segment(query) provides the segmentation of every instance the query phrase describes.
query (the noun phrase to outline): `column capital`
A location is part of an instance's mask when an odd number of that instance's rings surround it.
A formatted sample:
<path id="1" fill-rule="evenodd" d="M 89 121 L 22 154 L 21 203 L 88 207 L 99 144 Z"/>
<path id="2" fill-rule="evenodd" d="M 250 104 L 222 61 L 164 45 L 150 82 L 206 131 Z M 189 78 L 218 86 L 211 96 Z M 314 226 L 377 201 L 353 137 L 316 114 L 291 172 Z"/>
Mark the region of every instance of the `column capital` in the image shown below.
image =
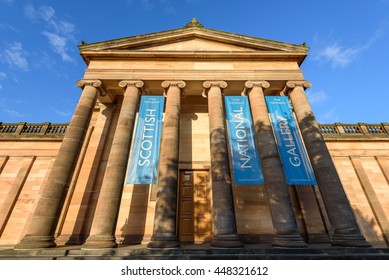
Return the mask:
<path id="1" fill-rule="evenodd" d="M 292 81 L 287 81 L 286 85 L 287 91 L 296 87 L 303 87 L 304 89 L 309 88 L 311 87 L 311 83 L 305 80 L 290 80 Z"/>
<path id="2" fill-rule="evenodd" d="M 166 80 L 161 83 L 161 86 L 166 89 L 172 86 L 179 87 L 181 89 L 185 88 L 186 84 L 184 81 L 178 80 Z"/>
<path id="3" fill-rule="evenodd" d="M 214 80 L 216 81 L 207 81 L 203 82 L 203 88 L 202 96 L 205 98 L 207 98 L 207 94 L 209 89 L 212 87 L 218 87 L 222 89 L 226 88 L 228 84 L 224 81 L 218 81 Z"/>
<path id="4" fill-rule="evenodd" d="M 167 95 L 167 89 L 169 89 L 171 87 L 178 87 L 180 89 L 182 97 L 186 96 L 185 95 L 184 89 L 187 83 L 181 80 L 166 80 L 161 83 L 161 86 L 165 89 L 164 94 L 165 98 Z"/>
<path id="5" fill-rule="evenodd" d="M 120 86 L 118 87 L 126 88 L 130 86 L 133 86 L 140 89 L 143 88 L 144 84 L 145 83 L 141 80 L 123 80 L 121 81 L 120 81 L 118 85 Z"/>
<path id="6" fill-rule="evenodd" d="M 80 79 L 80 80 L 76 82 L 76 86 L 83 88 L 88 85 L 92 86 L 96 88 L 100 88 L 102 84 L 102 82 L 100 80 L 96 79 Z"/>
<path id="7" fill-rule="evenodd" d="M 262 89 L 271 87 L 270 86 L 270 83 L 266 81 L 262 80 L 257 80 L 259 81 L 247 81 L 245 82 L 243 92 L 242 91 L 241 95 L 244 96 L 249 94 L 249 90 L 255 87 L 261 87 Z"/>
<path id="8" fill-rule="evenodd" d="M 101 80 L 95 79 L 80 79 L 82 80 L 77 81 L 76 85 L 81 88 L 84 89 L 87 85 L 94 87 L 98 90 L 99 95 L 103 97 L 108 96 L 111 101 L 112 99 L 111 97 L 108 93 L 102 86 L 102 84 Z"/>

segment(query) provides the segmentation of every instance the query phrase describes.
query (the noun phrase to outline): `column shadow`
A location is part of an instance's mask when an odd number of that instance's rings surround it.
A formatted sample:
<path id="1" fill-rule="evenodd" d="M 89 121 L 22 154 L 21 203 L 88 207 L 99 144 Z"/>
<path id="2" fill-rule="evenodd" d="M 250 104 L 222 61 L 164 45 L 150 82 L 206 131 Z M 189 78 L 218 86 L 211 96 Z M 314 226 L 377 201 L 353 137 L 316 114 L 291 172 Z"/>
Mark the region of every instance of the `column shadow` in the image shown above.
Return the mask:
<path id="1" fill-rule="evenodd" d="M 104 125 L 102 134 L 107 133 L 107 137 L 100 137 L 97 150 L 101 150 L 101 157 L 96 156 L 93 161 L 92 165 L 92 169 L 88 176 L 87 183 L 80 205 L 79 211 L 77 214 L 73 231 L 65 245 L 79 245 L 84 243 L 89 235 L 90 230 L 95 211 L 96 206 L 101 187 L 102 180 L 99 180 L 99 176 L 103 176 L 105 168 L 104 159 L 106 163 L 105 155 L 109 155 L 112 143 L 112 139 L 108 136 L 112 134 L 112 129 L 116 128 L 117 117 L 115 121 L 115 108 L 109 108 L 113 111 L 108 113 L 108 107 L 102 110 L 101 114 L 106 115 L 107 119 Z"/>
<path id="2" fill-rule="evenodd" d="M 121 243 L 124 244 L 141 244 L 143 240 L 145 234 L 145 230 L 147 214 L 148 205 L 150 189 L 150 185 L 142 184 L 133 185 L 133 190 L 128 216 L 125 223 L 121 229 L 121 235 L 123 239 Z"/>

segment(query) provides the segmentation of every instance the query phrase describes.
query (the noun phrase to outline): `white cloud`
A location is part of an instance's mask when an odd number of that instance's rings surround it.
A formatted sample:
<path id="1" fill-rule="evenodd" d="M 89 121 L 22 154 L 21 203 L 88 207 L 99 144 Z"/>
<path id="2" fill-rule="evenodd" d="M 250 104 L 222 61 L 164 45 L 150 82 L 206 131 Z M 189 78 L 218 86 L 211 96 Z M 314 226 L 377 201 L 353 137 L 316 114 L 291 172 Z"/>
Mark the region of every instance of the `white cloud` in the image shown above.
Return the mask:
<path id="1" fill-rule="evenodd" d="M 4 112 L 13 117 L 22 118 L 28 117 L 30 115 L 26 114 L 23 114 L 15 110 L 7 109 L 3 109 Z"/>
<path id="2" fill-rule="evenodd" d="M 45 21 L 49 21 L 54 16 L 55 12 L 55 11 L 52 7 L 48 6 L 41 6 L 37 8 L 35 8 L 32 4 L 28 4 L 24 6 L 24 11 L 26 15 L 29 19 L 41 19 Z"/>
<path id="3" fill-rule="evenodd" d="M 2 72 L 0 72 L 0 80 L 5 78 L 6 77 L 6 73 Z M 3 86 L 1 83 L 0 85 L 0 90 L 4 89 L 3 88 Z"/>
<path id="4" fill-rule="evenodd" d="M 320 103 L 326 101 L 328 99 L 328 95 L 323 91 L 319 91 L 317 92 L 309 92 L 309 94 L 307 94 L 309 101 L 311 104 Z"/>
<path id="5" fill-rule="evenodd" d="M 71 34 L 75 29 L 75 25 L 69 22 L 60 20 L 56 21 L 55 20 L 51 20 L 50 23 L 53 27 L 57 33 L 65 34 Z"/>
<path id="6" fill-rule="evenodd" d="M 140 7 L 145 10 L 152 10 L 155 8 L 159 9 L 169 15 L 173 15 L 173 16 L 177 14 L 177 8 L 173 0 L 127 0 L 126 2 L 130 5 L 136 5 L 139 3 Z M 200 0 L 186 0 L 185 2 L 190 3 L 188 4 L 193 4 L 199 1 Z"/>
<path id="7" fill-rule="evenodd" d="M 153 7 L 154 9 L 154 5 L 151 0 L 141 0 L 141 3 L 142 7 L 148 10 L 152 9 Z"/>
<path id="8" fill-rule="evenodd" d="M 8 23 L 0 23 L 0 29 L 9 30 L 11 30 L 15 32 L 19 32 L 19 30 L 18 30 L 13 26 Z"/>
<path id="9" fill-rule="evenodd" d="M 331 109 L 324 113 L 318 115 L 317 117 L 317 121 L 322 124 L 328 124 L 332 123 L 339 122 L 339 117 L 337 113 L 335 108 L 331 108 Z"/>
<path id="10" fill-rule="evenodd" d="M 340 67 L 344 67 L 351 63 L 364 51 L 371 47 L 379 38 L 383 36 L 386 31 L 389 24 L 385 23 L 375 30 L 370 37 L 365 43 L 357 45 L 351 46 L 343 46 L 336 42 L 331 43 L 324 47 L 319 48 L 313 55 L 313 59 L 322 62 L 327 62 L 331 64 L 335 68 Z"/>
<path id="11" fill-rule="evenodd" d="M 48 39 L 51 46 L 54 52 L 55 52 L 61 56 L 63 61 L 72 61 L 72 59 L 67 53 L 67 47 L 66 45 L 68 40 L 67 38 L 54 33 L 50 33 L 50 32 L 45 31 L 43 32 L 42 32 Z"/>
<path id="12" fill-rule="evenodd" d="M 13 4 L 14 2 L 14 0 L 3 0 L 1 1 L 7 4 Z"/>
<path id="13" fill-rule="evenodd" d="M 69 41 L 74 41 L 73 34 L 75 30 L 75 26 L 73 23 L 60 19 L 56 16 L 55 11 L 51 6 L 43 6 L 35 7 L 31 4 L 27 4 L 29 5 L 25 5 L 24 10 L 27 17 L 32 20 L 39 20 L 45 23 L 46 27 L 42 34 L 47 38 L 53 52 L 61 56 L 62 60 L 67 62 L 74 61 L 69 54 L 69 49 L 67 45 Z"/>
<path id="14" fill-rule="evenodd" d="M 331 45 L 326 47 L 319 52 L 316 58 L 316 59 L 331 63 L 333 67 L 343 67 L 352 62 L 355 58 L 364 48 L 363 46 L 346 47 L 340 46 L 336 43 L 334 43 Z"/>
<path id="15" fill-rule="evenodd" d="M 58 108 L 51 107 L 52 110 L 58 115 L 66 117 L 73 115 L 71 114 L 73 113 L 69 111 L 65 112 L 57 109 Z"/>
<path id="16" fill-rule="evenodd" d="M 10 45 L 7 49 L 0 53 L 0 60 L 4 61 L 6 63 L 10 66 L 14 68 L 18 68 L 21 70 L 27 71 L 29 67 L 29 65 L 26 57 L 26 53 L 23 49 L 22 44 L 18 42 L 14 42 L 14 43 Z"/>

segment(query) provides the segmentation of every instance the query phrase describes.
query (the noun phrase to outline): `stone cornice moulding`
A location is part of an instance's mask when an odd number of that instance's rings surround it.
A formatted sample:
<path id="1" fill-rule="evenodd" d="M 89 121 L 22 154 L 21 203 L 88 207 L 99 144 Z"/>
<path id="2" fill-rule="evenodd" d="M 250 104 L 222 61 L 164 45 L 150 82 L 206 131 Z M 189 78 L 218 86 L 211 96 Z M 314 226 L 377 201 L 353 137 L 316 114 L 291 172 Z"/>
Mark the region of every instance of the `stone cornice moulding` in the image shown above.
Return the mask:
<path id="1" fill-rule="evenodd" d="M 218 42 L 226 43 L 248 47 L 254 50 L 272 50 L 290 52 L 307 53 L 309 48 L 304 43 L 299 45 L 282 42 L 234 33 L 205 28 L 181 28 L 164 31 L 129 37 L 105 41 L 88 44 L 79 45 L 79 49 L 82 54 L 88 51 L 97 51 L 125 49 L 136 48 L 142 47 L 146 45 L 153 45 L 162 44 L 167 42 L 170 43 L 175 41 L 186 40 L 193 38 L 200 38 L 207 39 Z"/>
<path id="2" fill-rule="evenodd" d="M 94 58 L 106 57 L 127 58 L 125 57 L 140 58 L 160 58 L 172 56 L 183 58 L 219 58 L 244 59 L 271 59 L 276 56 L 279 60 L 294 60 L 301 64 L 307 55 L 309 49 L 304 43 L 299 45 L 271 40 L 228 32 L 199 27 L 192 27 L 188 28 L 182 28 L 158 32 L 135 36 L 105 41 L 88 44 L 83 42 L 79 47 L 80 53 L 87 65 Z M 196 38 L 208 40 L 214 42 L 251 49 L 246 52 L 235 51 L 231 52 L 228 51 L 219 53 L 199 51 L 192 52 L 182 51 L 168 51 L 142 50 L 142 48 L 146 48 L 191 40 Z"/>
<path id="3" fill-rule="evenodd" d="M 287 52 L 265 51 L 249 51 L 223 52 L 195 51 L 142 51 L 120 50 L 116 50 L 114 51 L 92 51 L 84 52 L 81 54 L 84 60 L 88 65 L 91 60 L 98 59 L 110 60 L 127 59 L 129 58 L 134 59 L 156 59 L 161 58 L 184 59 L 222 59 L 245 60 L 268 61 L 296 61 L 300 66 L 306 56 L 306 53 L 294 52 L 293 53 Z"/>

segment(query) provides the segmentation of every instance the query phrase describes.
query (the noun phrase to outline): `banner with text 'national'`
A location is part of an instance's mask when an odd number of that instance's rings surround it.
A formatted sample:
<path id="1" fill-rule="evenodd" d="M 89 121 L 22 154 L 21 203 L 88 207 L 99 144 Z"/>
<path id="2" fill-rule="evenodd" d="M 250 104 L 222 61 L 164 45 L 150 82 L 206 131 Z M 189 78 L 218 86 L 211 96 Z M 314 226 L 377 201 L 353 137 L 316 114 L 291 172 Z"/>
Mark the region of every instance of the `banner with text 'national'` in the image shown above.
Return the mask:
<path id="1" fill-rule="evenodd" d="M 227 122 L 229 141 L 230 153 L 232 162 L 233 176 L 235 184 L 263 184 L 264 182 L 255 140 L 250 109 L 247 96 L 224 96 L 225 101 Z"/>

